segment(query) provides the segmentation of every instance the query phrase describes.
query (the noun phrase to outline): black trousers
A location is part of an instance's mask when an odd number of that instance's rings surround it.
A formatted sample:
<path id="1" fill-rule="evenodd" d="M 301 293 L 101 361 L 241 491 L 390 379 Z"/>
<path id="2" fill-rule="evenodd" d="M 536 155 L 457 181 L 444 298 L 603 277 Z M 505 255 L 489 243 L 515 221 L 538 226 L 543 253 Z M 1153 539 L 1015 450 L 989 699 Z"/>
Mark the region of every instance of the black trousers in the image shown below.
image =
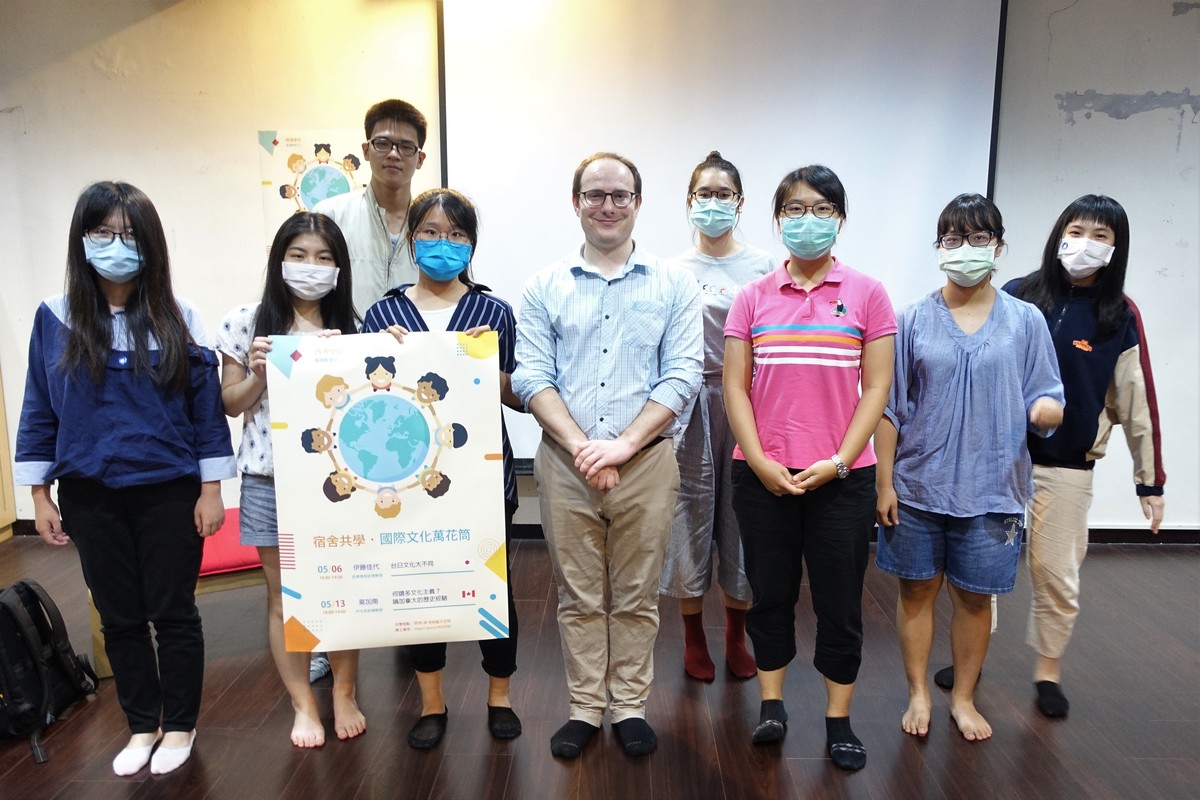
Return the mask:
<path id="1" fill-rule="evenodd" d="M 813 662 L 819 673 L 838 684 L 850 684 L 856 681 L 862 650 L 861 598 L 875 516 L 875 466 L 856 469 L 844 480 L 836 479 L 805 495 L 777 497 L 768 491 L 745 461 L 735 460 L 732 473 L 733 503 L 742 538 L 746 573 L 753 593 L 753 603 L 746 616 L 746 629 L 752 641 L 758 669 L 768 672 L 788 665 L 796 656 L 795 613 L 805 564 L 808 569 L 813 608 L 818 621 Z"/>
<path id="2" fill-rule="evenodd" d="M 201 619 L 195 603 L 195 587 L 201 564 L 203 541 L 195 529 L 194 512 L 201 484 L 185 479 L 114 490 L 92 480 L 62 479 L 58 490 L 63 526 L 78 550 L 84 576 L 100 616 L 119 701 L 133 733 L 150 733 L 162 728 L 165 732 L 194 730 L 199 711 L 204 670 L 204 645 Z"/>
<path id="3" fill-rule="evenodd" d="M 510 571 L 507 583 L 508 599 L 509 637 L 504 639 L 483 639 L 479 641 L 479 648 L 483 657 L 482 668 L 490 677 L 507 678 L 515 672 L 517 667 L 516 661 L 518 632 L 518 621 L 512 591 L 512 576 Z M 447 643 L 432 643 L 408 646 L 412 665 L 416 671 L 426 673 L 437 672 L 446 666 Z M 505 535 L 507 552 L 510 537 L 512 522 L 516 507 L 506 507 Z"/>

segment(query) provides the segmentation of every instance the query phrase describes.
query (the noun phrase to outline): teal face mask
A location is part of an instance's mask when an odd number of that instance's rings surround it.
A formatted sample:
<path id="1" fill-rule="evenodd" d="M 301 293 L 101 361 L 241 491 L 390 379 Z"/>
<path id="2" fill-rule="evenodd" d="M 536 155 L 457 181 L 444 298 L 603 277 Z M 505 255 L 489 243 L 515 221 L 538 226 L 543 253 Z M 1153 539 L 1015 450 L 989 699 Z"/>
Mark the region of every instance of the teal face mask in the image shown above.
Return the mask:
<path id="1" fill-rule="evenodd" d="M 722 202 L 714 197 L 706 201 L 694 200 L 689 213 L 690 221 L 695 228 L 705 235 L 713 238 L 721 236 L 732 228 L 736 222 L 737 212 L 737 205 L 736 201 Z"/>
<path id="2" fill-rule="evenodd" d="M 781 234 L 784 245 L 792 255 L 801 260 L 814 260 L 823 256 L 830 252 L 836 240 L 840 219 L 836 216 L 824 219 L 809 214 L 796 218 L 785 217 L 780 221 Z"/>

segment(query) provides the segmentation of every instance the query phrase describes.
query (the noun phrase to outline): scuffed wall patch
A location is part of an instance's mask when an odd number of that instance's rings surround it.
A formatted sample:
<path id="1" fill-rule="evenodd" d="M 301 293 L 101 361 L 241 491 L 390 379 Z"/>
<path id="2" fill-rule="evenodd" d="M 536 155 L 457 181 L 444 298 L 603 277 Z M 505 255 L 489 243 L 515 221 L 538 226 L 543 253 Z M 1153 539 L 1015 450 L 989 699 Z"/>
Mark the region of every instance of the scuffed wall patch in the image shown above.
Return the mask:
<path id="1" fill-rule="evenodd" d="M 1142 94 L 1107 94 L 1089 90 L 1082 92 L 1071 92 L 1055 95 L 1059 107 L 1067 116 L 1066 122 L 1072 126 L 1075 122 L 1075 112 L 1082 112 L 1085 118 L 1090 119 L 1094 113 L 1104 114 L 1114 119 L 1123 120 L 1135 114 L 1162 109 L 1181 109 L 1190 107 L 1193 117 L 1200 113 L 1200 96 L 1193 95 L 1186 87 L 1182 92 L 1146 92 Z"/>
<path id="2" fill-rule="evenodd" d="M 1173 5 L 1172 16 L 1179 16 L 1188 12 L 1189 11 L 1200 9 L 1200 3 L 1194 2 L 1175 2 Z"/>

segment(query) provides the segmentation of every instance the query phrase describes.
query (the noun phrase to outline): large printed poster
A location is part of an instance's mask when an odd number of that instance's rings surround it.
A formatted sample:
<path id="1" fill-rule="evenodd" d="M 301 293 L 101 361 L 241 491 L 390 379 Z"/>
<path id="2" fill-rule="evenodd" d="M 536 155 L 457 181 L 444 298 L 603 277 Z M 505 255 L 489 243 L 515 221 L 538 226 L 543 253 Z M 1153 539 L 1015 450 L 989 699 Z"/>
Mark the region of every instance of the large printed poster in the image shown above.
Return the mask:
<path id="1" fill-rule="evenodd" d="M 497 335 L 492 331 L 476 338 L 459 333 L 413 333 L 400 344 L 387 333 L 327 337 L 274 336 L 267 369 L 277 496 L 285 639 L 288 651 L 335 650 L 418 643 L 502 638 L 508 636 L 507 585 Z"/>

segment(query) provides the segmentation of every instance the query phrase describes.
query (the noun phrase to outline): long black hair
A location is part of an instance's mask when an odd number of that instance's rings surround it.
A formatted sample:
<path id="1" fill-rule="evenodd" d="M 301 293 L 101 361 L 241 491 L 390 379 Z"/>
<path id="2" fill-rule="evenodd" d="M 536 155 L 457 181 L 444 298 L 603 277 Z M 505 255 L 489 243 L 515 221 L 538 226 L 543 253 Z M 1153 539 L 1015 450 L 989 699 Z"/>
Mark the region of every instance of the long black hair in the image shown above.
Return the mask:
<path id="1" fill-rule="evenodd" d="M 299 212 L 289 217 L 278 230 L 269 252 L 263 296 L 255 317 L 254 336 L 267 336 L 286 333 L 293 328 L 295 315 L 292 295 L 283 277 L 282 266 L 288 248 L 295 239 L 304 234 L 313 233 L 321 238 L 332 253 L 335 267 L 339 270 L 336 287 L 319 301 L 323 327 L 335 329 L 344 334 L 356 334 L 358 318 L 353 307 L 351 265 L 347 246 L 343 234 L 333 220 L 322 214 Z"/>
<path id="2" fill-rule="evenodd" d="M 1095 301 L 1098 321 L 1096 337 L 1100 341 L 1112 335 L 1121 328 L 1130 312 L 1124 294 L 1124 283 L 1127 269 L 1129 249 L 1129 223 L 1124 207 L 1108 196 L 1090 194 L 1078 198 L 1065 208 L 1051 230 L 1045 245 L 1039 269 L 1024 279 L 1017 290 L 1017 297 L 1036 305 L 1048 318 L 1069 291 L 1071 285 L 1068 274 L 1059 261 L 1059 250 L 1064 231 L 1073 222 L 1094 222 L 1109 227 L 1114 233 L 1114 250 L 1110 263 L 1097 272 L 1098 293 Z"/>
<path id="3" fill-rule="evenodd" d="M 435 188 L 423 192 L 414 199 L 410 205 L 407 217 L 407 234 L 410 253 L 413 252 L 415 232 L 434 207 L 440 207 L 452 224 L 467 234 L 472 248 L 470 261 L 473 261 L 478 242 L 479 225 L 477 212 L 471 200 L 461 193 L 449 188 Z M 486 287 L 479 286 L 473 281 L 469 260 L 467 268 L 457 276 L 461 282 L 470 288 L 477 288 L 486 291 Z"/>
<path id="4" fill-rule="evenodd" d="M 101 225 L 114 210 L 122 210 L 133 233 L 141 263 L 141 270 L 133 280 L 132 290 L 124 309 L 124 317 L 134 356 L 134 370 L 151 370 L 151 337 L 158 344 L 159 362 L 153 373 L 154 383 L 181 392 L 188 387 L 188 348 L 191 336 L 172 289 L 167 244 L 161 221 L 151 201 L 142 191 L 125 182 L 103 181 L 87 186 L 78 199 L 69 229 L 66 280 L 66 290 L 69 334 L 61 365 L 69 372 L 81 370 L 96 383 L 103 382 L 113 344 L 111 311 L 107 300 L 100 287 L 100 278 L 87 260 L 83 242 L 86 232 Z"/>

